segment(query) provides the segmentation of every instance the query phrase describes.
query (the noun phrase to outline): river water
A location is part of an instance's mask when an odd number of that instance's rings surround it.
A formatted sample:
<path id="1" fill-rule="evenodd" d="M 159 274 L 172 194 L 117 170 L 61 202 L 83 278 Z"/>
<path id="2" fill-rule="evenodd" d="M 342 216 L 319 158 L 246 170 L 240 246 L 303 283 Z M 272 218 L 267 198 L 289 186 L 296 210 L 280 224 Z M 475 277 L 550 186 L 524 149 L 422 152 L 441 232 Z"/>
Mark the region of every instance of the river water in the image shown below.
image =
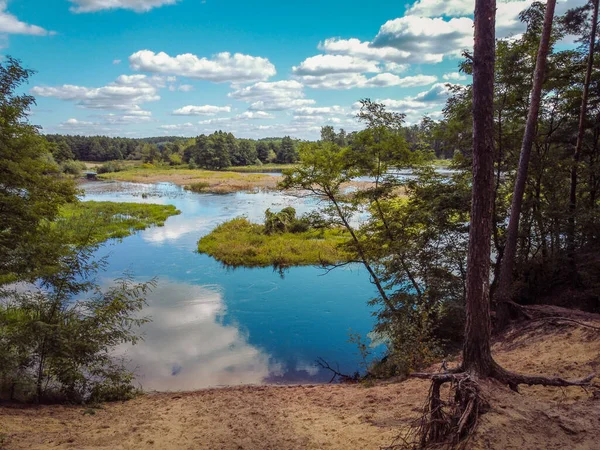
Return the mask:
<path id="1" fill-rule="evenodd" d="M 83 185 L 86 200 L 174 204 L 183 214 L 167 219 L 164 227 L 151 228 L 117 242 L 112 242 L 98 250 L 99 257 L 108 255 L 107 271 L 101 274 L 104 284 L 130 270 L 139 281 L 158 276 L 158 287 L 148 296 L 148 306 L 144 311 L 153 321 L 143 326 L 144 341 L 135 346 L 118 349 L 136 372 L 138 381 L 146 390 L 192 390 L 211 386 L 268 383 L 307 383 L 328 381 L 331 374 L 315 365 L 315 359 L 320 356 L 344 373 L 358 369 L 361 360 L 356 345 L 348 342 L 349 331 L 366 336 L 374 324 L 374 308 L 367 306 L 367 301 L 377 295 L 365 269 L 359 266 L 340 268 L 327 273 L 316 267 L 294 267 L 282 274 L 270 268 L 228 269 L 211 257 L 196 253 L 198 239 L 224 221 L 242 215 L 261 223 L 266 208 L 279 209 L 291 205 L 301 214 L 316 207 L 314 200 L 275 193 L 195 194 L 169 183 L 150 184 L 92 182 Z"/>

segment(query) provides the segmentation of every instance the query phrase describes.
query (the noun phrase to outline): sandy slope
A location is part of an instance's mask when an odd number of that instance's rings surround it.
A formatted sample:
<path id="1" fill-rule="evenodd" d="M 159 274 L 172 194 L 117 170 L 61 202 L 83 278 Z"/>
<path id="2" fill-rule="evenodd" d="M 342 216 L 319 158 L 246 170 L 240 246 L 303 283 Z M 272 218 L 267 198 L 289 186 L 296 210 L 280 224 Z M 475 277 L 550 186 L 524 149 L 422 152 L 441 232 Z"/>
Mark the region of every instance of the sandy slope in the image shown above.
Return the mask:
<path id="1" fill-rule="evenodd" d="M 376 449 L 391 444 L 396 436 L 418 415 L 428 389 L 428 381 L 409 380 L 402 383 L 381 384 L 370 388 L 353 385 L 329 385 L 284 387 L 264 386 L 211 389 L 189 393 L 160 393 L 148 395 L 126 403 L 107 404 L 93 415 L 83 414 L 83 407 L 48 406 L 38 407 L 0 407 L 0 433 L 5 433 L 4 446 L 9 449 L 89 448 L 123 449 L 138 448 L 183 449 Z M 522 388 L 520 395 L 494 383 L 486 383 L 485 390 L 493 408 L 482 417 L 478 433 L 468 444 L 468 448 L 493 449 L 600 449 L 600 393 L 576 388 Z M 600 332 L 575 325 L 542 325 L 538 323 L 510 333 L 494 346 L 495 357 L 507 368 L 532 373 L 578 377 L 600 371 Z M 587 322 L 600 326 L 600 320 L 588 317 Z"/>

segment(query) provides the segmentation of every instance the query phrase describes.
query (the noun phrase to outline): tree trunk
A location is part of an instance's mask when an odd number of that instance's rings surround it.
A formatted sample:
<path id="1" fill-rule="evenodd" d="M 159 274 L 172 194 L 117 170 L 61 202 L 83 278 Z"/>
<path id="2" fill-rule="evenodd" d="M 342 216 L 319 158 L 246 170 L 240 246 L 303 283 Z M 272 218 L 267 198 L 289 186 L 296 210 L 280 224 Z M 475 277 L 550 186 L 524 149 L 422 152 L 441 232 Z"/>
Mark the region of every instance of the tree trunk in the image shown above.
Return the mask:
<path id="1" fill-rule="evenodd" d="M 493 198 L 494 190 L 494 109 L 495 24 L 496 0 L 476 0 L 474 18 L 473 89 L 473 169 L 472 204 L 467 265 L 466 322 L 463 355 L 463 370 L 485 377 L 491 374 L 494 364 L 491 354 L 490 341 L 491 330 L 489 293 Z"/>
<path id="2" fill-rule="evenodd" d="M 587 67 L 584 83 L 582 96 L 577 139 L 573 157 L 573 161 L 571 171 L 571 178 L 569 204 L 569 214 L 567 232 L 567 255 L 569 264 L 570 276 L 572 284 L 577 284 L 577 273 L 575 257 L 575 220 L 577 204 L 577 171 L 583 140 L 585 128 L 585 120 L 587 112 L 587 107 L 594 57 L 594 51 L 596 36 L 598 17 L 599 0 L 593 0 L 594 7 L 592 17 L 592 25 L 590 37 Z"/>
<path id="3" fill-rule="evenodd" d="M 501 265 L 500 276 L 496 296 L 497 310 L 496 323 L 497 329 L 502 329 L 507 325 L 510 318 L 510 308 L 508 303 L 511 299 L 511 287 L 523 197 L 528 173 L 528 169 L 533 142 L 535 137 L 541 100 L 541 96 L 549 47 L 556 0 L 548 0 L 547 2 L 542 34 L 537 56 L 528 115 L 523 139 L 517 176 L 514 188 L 506 242 Z"/>

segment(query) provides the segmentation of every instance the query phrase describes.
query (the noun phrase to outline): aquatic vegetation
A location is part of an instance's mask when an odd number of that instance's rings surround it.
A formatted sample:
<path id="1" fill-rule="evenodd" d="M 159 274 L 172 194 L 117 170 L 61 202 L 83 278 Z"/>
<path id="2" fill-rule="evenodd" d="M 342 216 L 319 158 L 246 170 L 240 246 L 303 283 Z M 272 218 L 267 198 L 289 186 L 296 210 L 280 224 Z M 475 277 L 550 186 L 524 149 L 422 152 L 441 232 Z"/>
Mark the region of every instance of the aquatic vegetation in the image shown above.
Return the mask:
<path id="1" fill-rule="evenodd" d="M 68 239 L 72 244 L 76 244 L 90 238 L 93 243 L 100 243 L 110 239 L 120 239 L 152 226 L 163 226 L 165 221 L 169 217 L 181 213 L 172 205 L 166 205 L 139 203 L 128 203 L 87 201 L 68 204 L 61 208 L 58 219 L 51 225 L 55 228 L 60 228 L 62 233 L 69 234 Z"/>
<path id="2" fill-rule="evenodd" d="M 351 255 L 341 248 L 348 239 L 348 234 L 340 229 L 312 229 L 308 231 L 295 233 L 289 232 L 266 234 L 264 225 L 251 223 L 245 217 L 239 217 L 220 225 L 209 234 L 198 241 L 198 251 L 209 255 L 227 265 L 237 267 L 266 267 L 270 266 L 281 267 L 308 265 L 321 265 L 341 263 L 352 259 Z"/>

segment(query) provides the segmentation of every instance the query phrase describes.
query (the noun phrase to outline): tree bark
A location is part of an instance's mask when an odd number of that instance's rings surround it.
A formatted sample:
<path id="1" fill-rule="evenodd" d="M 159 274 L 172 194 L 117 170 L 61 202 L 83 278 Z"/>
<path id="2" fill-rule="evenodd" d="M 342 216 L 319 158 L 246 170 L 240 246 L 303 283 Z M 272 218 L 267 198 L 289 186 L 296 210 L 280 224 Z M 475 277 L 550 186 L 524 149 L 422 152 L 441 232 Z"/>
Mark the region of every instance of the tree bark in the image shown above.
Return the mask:
<path id="1" fill-rule="evenodd" d="M 547 0 L 543 29 L 537 56 L 528 115 L 523 139 L 517 176 L 515 183 L 512 200 L 510 217 L 507 232 L 507 238 L 503 254 L 500 273 L 500 277 L 496 294 L 496 328 L 501 329 L 507 325 L 510 318 L 510 309 L 508 301 L 512 299 L 511 288 L 523 197 L 528 174 L 528 169 L 533 142 L 535 138 L 541 100 L 541 95 L 550 43 L 556 0 Z"/>
<path id="2" fill-rule="evenodd" d="M 476 0 L 474 18 L 473 89 L 473 170 L 472 204 L 467 265 L 466 322 L 463 355 L 463 369 L 476 375 L 486 377 L 491 374 L 494 364 L 491 354 L 490 339 L 491 331 L 489 294 L 491 239 L 492 230 L 494 182 L 494 108 L 495 28 L 496 0 Z"/>
<path id="3" fill-rule="evenodd" d="M 571 282 L 576 285 L 577 273 L 575 257 L 575 220 L 577 205 L 577 171 L 583 140 L 585 128 L 585 120 L 587 112 L 587 107 L 594 57 L 594 52 L 597 28 L 598 16 L 599 0 L 593 0 L 594 7 L 592 17 L 592 25 L 590 37 L 587 67 L 583 89 L 579 120 L 578 132 L 571 171 L 571 177 L 569 203 L 569 214 L 567 232 L 567 256 L 569 265 Z"/>

